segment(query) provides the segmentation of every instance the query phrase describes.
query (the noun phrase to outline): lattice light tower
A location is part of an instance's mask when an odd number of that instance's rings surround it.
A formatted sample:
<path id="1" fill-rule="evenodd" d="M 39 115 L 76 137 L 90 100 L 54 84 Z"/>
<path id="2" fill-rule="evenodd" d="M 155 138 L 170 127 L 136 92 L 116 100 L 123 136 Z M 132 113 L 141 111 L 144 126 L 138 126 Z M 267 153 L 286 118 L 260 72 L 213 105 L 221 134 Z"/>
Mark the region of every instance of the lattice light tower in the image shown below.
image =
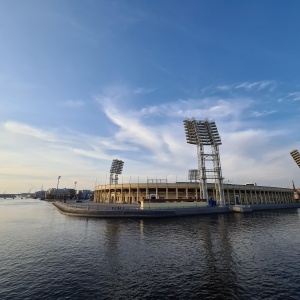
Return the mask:
<path id="1" fill-rule="evenodd" d="M 294 149 L 290 152 L 290 153 L 292 157 L 300 169 L 300 155 L 298 150 Z"/>
<path id="2" fill-rule="evenodd" d="M 118 175 L 122 174 L 123 167 L 124 163 L 122 160 L 114 159 L 113 159 L 110 171 L 110 184 L 118 184 Z"/>
<path id="3" fill-rule="evenodd" d="M 197 181 L 199 178 L 199 173 L 198 169 L 190 169 L 188 173 L 188 179 L 190 182 Z"/>
<path id="4" fill-rule="evenodd" d="M 203 120 L 197 120 L 194 118 L 187 119 L 183 120 L 187 142 L 187 143 L 197 145 L 198 165 L 198 175 L 200 190 L 200 198 L 208 200 L 207 179 L 215 179 L 216 195 L 216 199 L 220 206 L 225 206 L 225 200 L 223 186 L 223 180 L 220 161 L 219 151 L 218 146 L 222 144 L 215 122 L 207 119 Z M 213 169 L 207 169 L 205 165 L 206 161 L 213 161 Z M 211 152 L 205 152 L 206 148 L 203 146 L 211 146 Z"/>

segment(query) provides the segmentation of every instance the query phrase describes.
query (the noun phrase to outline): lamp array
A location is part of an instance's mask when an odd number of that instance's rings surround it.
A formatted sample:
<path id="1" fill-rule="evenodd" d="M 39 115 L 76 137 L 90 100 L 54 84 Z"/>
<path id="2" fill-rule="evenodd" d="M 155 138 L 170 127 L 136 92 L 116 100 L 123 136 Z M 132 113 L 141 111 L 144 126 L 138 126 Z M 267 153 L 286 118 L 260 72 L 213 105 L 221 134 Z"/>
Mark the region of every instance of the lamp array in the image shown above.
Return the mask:
<path id="1" fill-rule="evenodd" d="M 194 118 L 190 118 L 192 119 L 186 119 L 183 121 L 184 125 L 187 142 L 187 143 L 191 144 L 200 145 L 213 145 L 217 146 L 222 144 L 220 136 L 216 125 L 214 121 L 209 121 L 208 119 L 202 120 L 197 120 Z"/>
<path id="2" fill-rule="evenodd" d="M 298 150 L 294 149 L 290 152 L 290 153 L 292 157 L 298 166 L 299 168 L 300 166 L 300 155 Z"/>

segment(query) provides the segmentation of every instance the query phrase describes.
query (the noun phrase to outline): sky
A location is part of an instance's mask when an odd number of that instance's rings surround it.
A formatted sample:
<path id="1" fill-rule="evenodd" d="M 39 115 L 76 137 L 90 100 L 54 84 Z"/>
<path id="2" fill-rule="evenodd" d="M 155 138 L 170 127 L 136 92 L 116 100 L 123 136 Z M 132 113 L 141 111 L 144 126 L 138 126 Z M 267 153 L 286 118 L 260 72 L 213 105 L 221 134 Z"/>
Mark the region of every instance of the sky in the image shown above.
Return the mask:
<path id="1" fill-rule="evenodd" d="M 73 188 L 93 190 L 96 185 L 108 183 L 112 159 L 124 160 L 123 171 L 118 183 L 144 182 L 148 179 L 166 179 L 170 182 L 187 180 L 188 170 L 197 168 L 197 147 L 186 143 L 183 120 L 187 118 L 215 120 L 222 142 L 219 148 L 224 183 L 255 183 L 266 186 L 292 187 L 292 180 L 300 187 L 300 171 L 290 155 L 291 149 L 300 149 L 299 121 L 300 117 L 300 2 L 295 0 L 254 1 L 222 0 L 159 0 L 116 0 L 0 0 L 0 193 L 18 193 L 56 188 L 60 175 L 59 188 Z"/>

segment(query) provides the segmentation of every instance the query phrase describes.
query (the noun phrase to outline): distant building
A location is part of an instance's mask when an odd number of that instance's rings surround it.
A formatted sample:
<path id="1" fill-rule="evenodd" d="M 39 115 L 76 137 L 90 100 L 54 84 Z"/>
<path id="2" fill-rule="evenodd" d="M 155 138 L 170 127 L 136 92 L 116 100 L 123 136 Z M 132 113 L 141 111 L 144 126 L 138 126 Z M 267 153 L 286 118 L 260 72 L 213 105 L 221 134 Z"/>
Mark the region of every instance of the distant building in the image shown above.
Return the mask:
<path id="1" fill-rule="evenodd" d="M 37 191 L 33 194 L 32 198 L 37 199 L 45 199 L 46 197 L 46 191 L 42 190 L 41 191 Z"/>
<path id="2" fill-rule="evenodd" d="M 61 189 L 51 188 L 46 191 L 46 198 L 49 199 L 72 199 L 76 197 L 76 190 L 74 189 L 69 189 L 65 188 Z"/>
<path id="3" fill-rule="evenodd" d="M 94 198 L 94 191 L 88 190 L 79 190 L 76 196 L 76 198 L 83 200 L 89 200 Z"/>

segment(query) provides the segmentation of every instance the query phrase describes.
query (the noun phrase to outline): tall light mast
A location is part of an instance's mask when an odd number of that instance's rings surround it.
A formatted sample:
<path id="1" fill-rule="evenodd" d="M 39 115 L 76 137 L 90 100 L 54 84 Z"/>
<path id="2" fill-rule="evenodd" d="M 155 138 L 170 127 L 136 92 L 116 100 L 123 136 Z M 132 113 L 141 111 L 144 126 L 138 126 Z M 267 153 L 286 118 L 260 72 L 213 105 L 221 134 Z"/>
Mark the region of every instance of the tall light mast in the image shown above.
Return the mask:
<path id="1" fill-rule="evenodd" d="M 110 171 L 110 184 L 118 184 L 118 175 L 122 174 L 123 167 L 124 163 L 122 160 L 114 159 L 113 159 Z"/>
<path id="2" fill-rule="evenodd" d="M 215 181 L 216 199 L 219 205 L 224 206 L 225 204 L 225 200 L 223 186 L 223 179 L 222 175 L 220 159 L 219 150 L 218 146 L 222 144 L 221 139 L 219 135 L 217 127 L 214 121 L 209 121 L 208 119 L 202 120 L 197 120 L 194 118 L 186 119 L 183 121 L 186 135 L 187 143 L 197 145 L 198 167 L 198 175 L 200 191 L 200 198 L 208 200 L 207 179 L 214 179 Z M 212 161 L 213 165 L 213 169 L 206 169 L 206 161 Z M 210 152 L 207 152 L 209 148 L 204 146 L 210 146 Z"/>
<path id="3" fill-rule="evenodd" d="M 113 185 L 114 183 L 114 198 L 113 202 L 116 203 L 116 197 L 117 199 L 116 192 L 116 184 L 118 184 L 118 175 L 122 174 L 123 167 L 124 163 L 122 160 L 114 159 L 113 159 L 110 171 L 110 185 Z M 111 200 L 111 190 L 110 188 L 109 195 L 109 203 Z"/>

